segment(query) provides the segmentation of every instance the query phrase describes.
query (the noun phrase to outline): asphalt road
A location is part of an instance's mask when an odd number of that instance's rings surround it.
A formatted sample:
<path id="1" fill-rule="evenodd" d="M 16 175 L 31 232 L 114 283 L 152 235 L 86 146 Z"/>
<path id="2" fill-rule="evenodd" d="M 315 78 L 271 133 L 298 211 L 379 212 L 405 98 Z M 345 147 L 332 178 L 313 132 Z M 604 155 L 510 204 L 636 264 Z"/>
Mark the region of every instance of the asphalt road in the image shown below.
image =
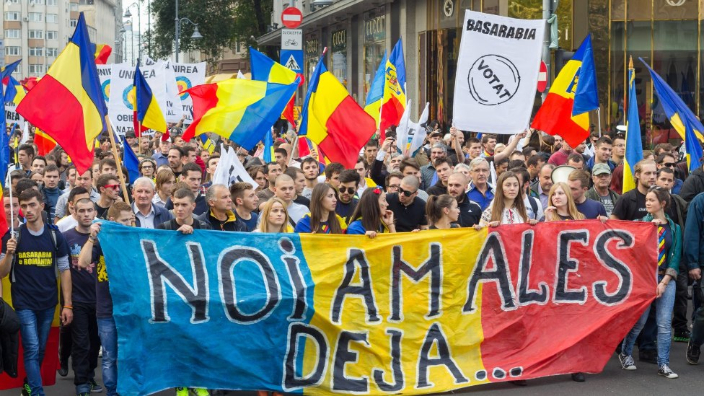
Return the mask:
<path id="1" fill-rule="evenodd" d="M 657 375 L 656 365 L 635 361 L 638 367 L 636 371 L 623 371 L 615 354 L 601 374 L 588 375 L 586 383 L 574 383 L 568 375 L 529 380 L 527 386 L 520 387 L 507 383 L 476 386 L 452 392 L 461 395 L 473 395 L 478 394 L 494 396 L 509 395 L 529 396 L 560 395 L 578 396 L 583 395 L 657 395 L 661 396 L 670 395 L 701 394 L 702 385 L 701 380 L 704 370 L 704 360 L 701 366 L 689 366 L 685 360 L 686 343 L 673 343 L 671 353 L 671 368 L 681 376 L 677 379 L 666 379 Z M 75 396 L 72 371 L 66 378 L 58 377 L 56 386 L 44 388 L 47 396 Z M 255 392 L 228 392 L 227 396 L 255 396 Z M 10 391 L 0 391 L 0 396 L 19 396 L 20 389 Z M 171 396 L 175 394 L 174 390 L 157 393 L 160 396 Z M 99 369 L 97 370 L 98 382 L 102 383 Z M 636 359 L 638 352 L 634 352 Z"/>

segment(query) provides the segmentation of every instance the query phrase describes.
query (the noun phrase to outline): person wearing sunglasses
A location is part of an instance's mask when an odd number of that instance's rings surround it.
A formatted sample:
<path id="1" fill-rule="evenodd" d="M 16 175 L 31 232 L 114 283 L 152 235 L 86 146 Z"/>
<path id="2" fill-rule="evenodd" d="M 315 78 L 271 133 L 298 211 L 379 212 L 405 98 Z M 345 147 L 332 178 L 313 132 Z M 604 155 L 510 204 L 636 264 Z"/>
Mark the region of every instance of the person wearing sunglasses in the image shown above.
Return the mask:
<path id="1" fill-rule="evenodd" d="M 673 171 L 673 185 L 669 189 L 672 194 L 679 194 L 683 184 L 682 180 L 678 178 L 675 172 L 677 168 L 676 165 L 676 159 L 674 155 L 668 152 L 662 152 L 656 159 L 656 164 L 658 171 L 663 168 L 667 168 Z"/>
<path id="2" fill-rule="evenodd" d="M 355 196 L 357 192 L 360 180 L 360 176 L 358 172 L 352 168 L 348 170 L 344 170 L 340 173 L 339 180 L 339 185 L 337 189 L 338 193 L 338 200 L 335 211 L 338 215 L 347 221 L 347 220 L 354 211 L 358 203 L 358 200 Z"/>
<path id="3" fill-rule="evenodd" d="M 422 199 L 418 198 L 419 182 L 417 178 L 413 176 L 407 176 L 402 179 L 397 193 L 388 193 L 386 197 L 388 205 L 388 209 L 392 211 L 396 220 L 396 228 L 397 232 L 407 232 L 428 229 L 428 222 L 426 216 L 426 207 L 425 203 Z"/>
<path id="4" fill-rule="evenodd" d="M 95 218 L 106 219 L 107 212 L 111 205 L 119 199 L 120 187 L 119 180 L 114 175 L 108 174 L 104 174 L 99 177 L 97 183 L 97 187 L 100 193 L 100 197 L 95 204 L 97 213 Z"/>

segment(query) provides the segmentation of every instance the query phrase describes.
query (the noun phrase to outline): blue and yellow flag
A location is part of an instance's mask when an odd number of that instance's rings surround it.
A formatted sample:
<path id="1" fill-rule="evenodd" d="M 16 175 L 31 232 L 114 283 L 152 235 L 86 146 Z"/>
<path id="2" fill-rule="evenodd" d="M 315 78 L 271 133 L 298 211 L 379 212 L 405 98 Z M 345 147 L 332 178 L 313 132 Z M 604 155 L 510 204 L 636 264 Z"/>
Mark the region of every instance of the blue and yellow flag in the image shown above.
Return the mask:
<path id="1" fill-rule="evenodd" d="M 684 143 L 685 143 L 686 157 L 688 166 L 688 170 L 691 172 L 701 167 L 702 165 L 702 159 L 703 151 L 700 142 L 698 141 L 691 124 L 687 123 L 686 127 Z"/>
<path id="2" fill-rule="evenodd" d="M 385 75 L 384 72 L 387 61 L 387 55 L 385 51 L 383 57 L 375 74 L 366 98 L 364 111 L 375 119 L 377 127 L 379 124 L 381 105 L 384 94 Z"/>
<path id="3" fill-rule="evenodd" d="M 639 58 L 644 65 L 648 68 L 653 81 L 654 90 L 660 100 L 660 102 L 672 126 L 678 133 L 682 139 L 686 140 L 686 135 L 687 123 L 693 132 L 700 141 L 704 140 L 704 127 L 691 110 L 682 100 L 680 96 L 653 70 L 650 67 L 642 58 Z"/>
<path id="4" fill-rule="evenodd" d="M 252 72 L 251 77 L 252 80 L 261 81 L 265 81 L 271 83 L 286 85 L 292 84 L 297 79 L 297 73 L 275 61 L 250 46 L 250 59 Z"/>
<path id="5" fill-rule="evenodd" d="M 214 153 L 215 145 L 209 138 L 208 135 L 204 133 L 204 134 L 199 135 L 200 141 L 201 139 L 203 149 L 207 150 L 210 154 Z"/>
<path id="6" fill-rule="evenodd" d="M 140 71 L 138 63 L 134 75 L 134 81 L 136 105 L 136 118 L 140 124 L 140 131 L 134 130 L 138 134 L 144 130 L 149 129 L 165 133 L 167 129 L 167 124 L 161 109 L 146 80 Z"/>
<path id="7" fill-rule="evenodd" d="M 537 113 L 531 127 L 545 132 L 552 135 L 560 135 L 572 147 L 576 147 L 583 142 L 589 135 L 589 116 L 587 112 L 598 108 L 599 104 L 591 38 L 587 36 L 574 55 L 561 70 L 551 87 L 545 101 Z"/>
<path id="8" fill-rule="evenodd" d="M 643 158 L 643 154 L 640 125 L 635 84 L 635 70 L 631 59 L 629 70 L 629 84 L 628 107 L 627 121 L 626 142 L 626 147 L 624 160 L 623 181 L 623 185 L 622 189 L 623 193 L 636 188 L 635 173 L 634 168 L 636 163 Z"/>

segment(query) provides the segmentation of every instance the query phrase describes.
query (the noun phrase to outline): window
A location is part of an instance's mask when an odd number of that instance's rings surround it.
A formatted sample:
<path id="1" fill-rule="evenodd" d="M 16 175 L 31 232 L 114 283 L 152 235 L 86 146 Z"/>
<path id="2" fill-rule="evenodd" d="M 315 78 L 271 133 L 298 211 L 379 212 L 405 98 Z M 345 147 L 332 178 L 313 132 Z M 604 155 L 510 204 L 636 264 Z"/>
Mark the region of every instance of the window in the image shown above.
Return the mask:
<path id="1" fill-rule="evenodd" d="M 58 49 L 56 48 L 47 48 L 46 51 L 46 56 L 49 57 L 54 57 L 58 56 Z"/>
<path id="2" fill-rule="evenodd" d="M 20 38 L 21 34 L 21 30 L 17 29 L 8 29 L 6 30 L 5 31 L 5 38 Z"/>
<path id="3" fill-rule="evenodd" d="M 21 56 L 21 47 L 17 46 L 7 46 L 9 47 L 5 47 L 5 55 L 12 56 Z"/>
<path id="4" fill-rule="evenodd" d="M 19 0 L 5 0 L 5 3 L 12 3 L 16 4 L 19 3 Z"/>
<path id="5" fill-rule="evenodd" d="M 29 30 L 29 38 L 32 39 L 43 39 L 44 37 L 43 38 L 44 33 L 43 30 Z"/>
<path id="6" fill-rule="evenodd" d="M 73 11 L 78 11 L 78 3 L 70 3 L 70 10 Z"/>
<path id="7" fill-rule="evenodd" d="M 19 21 L 20 19 L 20 12 L 5 12 L 5 20 L 8 21 Z"/>
<path id="8" fill-rule="evenodd" d="M 30 0 L 30 2 L 28 3 L 35 5 L 44 5 L 45 1 L 46 0 Z"/>
<path id="9" fill-rule="evenodd" d="M 46 3 L 49 6 L 56 6 L 57 4 L 57 0 L 47 0 Z"/>
<path id="10" fill-rule="evenodd" d="M 46 38 L 49 40 L 53 40 L 58 39 L 58 32 L 56 31 L 47 31 L 46 34 Z"/>
<path id="11" fill-rule="evenodd" d="M 37 74 L 41 74 L 44 73 L 44 65 L 42 64 L 30 64 L 29 67 L 29 73 Z"/>
<path id="12" fill-rule="evenodd" d="M 72 27 L 76 27 L 77 25 L 78 20 L 74 19 L 71 19 L 70 22 L 70 26 Z"/>
<path id="13" fill-rule="evenodd" d="M 29 55 L 32 56 L 43 56 L 43 47 L 30 47 L 29 50 Z"/>
<path id="14" fill-rule="evenodd" d="M 46 18 L 46 22 L 51 23 L 58 23 L 58 15 L 56 14 L 47 14 Z"/>
<path id="15" fill-rule="evenodd" d="M 29 14 L 28 12 L 29 21 L 41 22 L 42 20 L 42 13 L 36 12 L 30 12 Z"/>

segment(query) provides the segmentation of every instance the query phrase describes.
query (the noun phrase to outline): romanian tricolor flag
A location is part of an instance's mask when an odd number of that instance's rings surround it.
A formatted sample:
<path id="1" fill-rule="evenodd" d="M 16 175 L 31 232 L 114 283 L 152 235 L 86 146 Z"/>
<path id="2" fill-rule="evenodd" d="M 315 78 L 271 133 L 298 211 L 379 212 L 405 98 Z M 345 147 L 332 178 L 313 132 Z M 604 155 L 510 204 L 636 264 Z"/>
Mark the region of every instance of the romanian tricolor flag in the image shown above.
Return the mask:
<path id="1" fill-rule="evenodd" d="M 386 53 L 385 51 L 383 57 L 375 74 L 366 99 L 364 110 L 375 119 L 377 125 L 379 125 L 379 121 L 382 101 L 384 94 L 385 75 L 384 71 L 386 66 L 387 60 Z"/>
<path id="2" fill-rule="evenodd" d="M 305 136 L 318 145 L 320 149 L 331 162 L 339 162 L 347 168 L 353 168 L 359 155 L 359 151 L 376 131 L 376 124 L 373 118 L 362 109 L 349 94 L 345 87 L 324 67 L 324 55 L 319 61 L 310 79 L 307 95 L 302 110 L 298 136 Z"/>
<path id="3" fill-rule="evenodd" d="M 635 84 L 635 70 L 631 59 L 629 65 L 629 85 L 628 106 L 626 139 L 626 145 L 624 161 L 622 193 L 624 193 L 636 188 L 635 169 L 635 164 L 643 159 L 643 153 L 641 137 L 641 132 Z"/>
<path id="4" fill-rule="evenodd" d="M 111 53 L 112 49 L 109 45 L 104 44 L 95 45 L 95 50 L 94 55 L 96 64 L 102 64 L 100 65 L 106 64 Z"/>
<path id="5" fill-rule="evenodd" d="M 594 61 L 590 35 L 588 35 L 572 58 L 562 69 L 552 85 L 545 101 L 533 120 L 531 127 L 545 132 L 552 135 L 560 135 L 572 147 L 576 147 L 583 142 L 589 135 L 589 117 L 588 112 L 599 107 Z"/>
<path id="6" fill-rule="evenodd" d="M 199 85 L 185 91 L 191 95 L 193 102 L 193 113 L 194 121 L 184 133 L 183 139 L 187 141 L 206 132 L 211 132 L 228 139 L 249 150 L 256 146 L 279 118 L 284 108 L 295 91 L 298 84 L 298 78 L 290 84 L 267 83 L 269 82 L 241 79 L 230 79 L 215 83 Z"/>
<path id="7" fill-rule="evenodd" d="M 134 118 L 136 125 L 135 130 L 136 136 L 140 136 L 141 132 L 150 129 L 164 133 L 167 131 L 167 124 L 163 114 L 151 89 L 139 68 L 139 64 L 137 64 L 134 76 L 134 81 L 136 105 L 134 114 Z"/>
<path id="8" fill-rule="evenodd" d="M 49 69 L 47 73 L 27 95 L 17 108 L 17 112 L 33 125 L 43 130 L 55 140 L 73 160 L 79 174 L 83 174 L 91 165 L 93 161 L 94 140 L 102 132 L 106 130 L 106 116 L 107 112 L 95 63 L 84 15 L 81 13 L 73 36 Z"/>
<path id="9" fill-rule="evenodd" d="M 385 78 L 381 108 L 380 114 L 379 129 L 382 140 L 384 139 L 386 129 L 393 125 L 398 125 L 403 115 L 407 101 L 405 92 L 406 88 L 406 73 L 402 42 L 400 38 L 386 62 L 385 71 Z"/>
<path id="10" fill-rule="evenodd" d="M 654 90 L 660 100 L 660 103 L 673 128 L 678 132 L 682 139 L 686 140 L 686 125 L 689 124 L 689 126 L 700 141 L 704 139 L 704 127 L 699 119 L 695 116 L 690 108 L 684 103 L 679 95 L 654 71 L 650 67 L 647 63 L 640 59 L 648 69 L 652 78 Z"/>
<path id="11" fill-rule="evenodd" d="M 55 140 L 45 133 L 38 128 L 35 128 L 34 140 L 34 144 L 38 147 L 38 155 L 43 156 L 47 155 L 50 152 L 55 148 L 57 144 Z"/>

